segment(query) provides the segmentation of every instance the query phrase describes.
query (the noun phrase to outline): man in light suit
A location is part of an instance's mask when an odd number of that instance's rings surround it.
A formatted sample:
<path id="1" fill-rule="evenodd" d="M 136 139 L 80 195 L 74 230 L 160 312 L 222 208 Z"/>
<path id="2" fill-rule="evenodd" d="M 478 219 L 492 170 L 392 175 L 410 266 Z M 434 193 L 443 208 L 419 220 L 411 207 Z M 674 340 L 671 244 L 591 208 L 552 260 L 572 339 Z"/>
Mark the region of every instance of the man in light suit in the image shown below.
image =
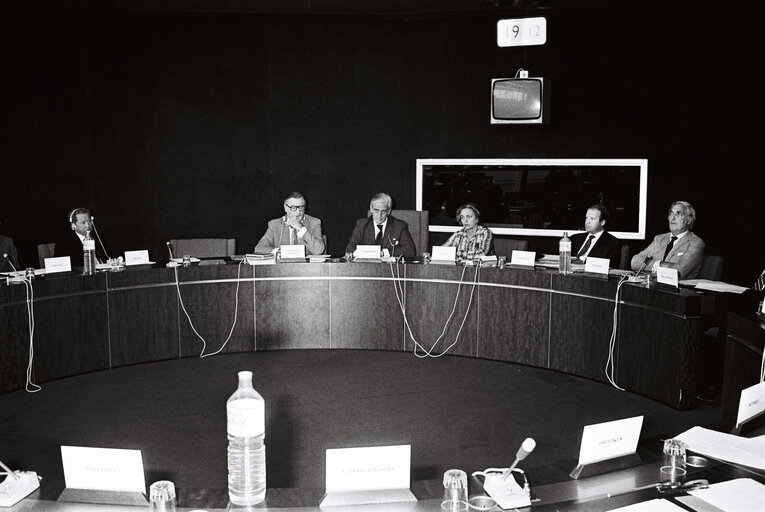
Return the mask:
<path id="1" fill-rule="evenodd" d="M 284 245 L 305 245 L 306 255 L 323 254 L 325 249 L 320 219 L 306 214 L 307 201 L 301 192 L 289 192 L 283 200 L 284 216 L 269 221 L 267 230 L 254 249 L 255 254 L 267 254 Z"/>
<path id="2" fill-rule="evenodd" d="M 358 219 L 345 250 L 346 257 L 350 257 L 358 245 L 380 245 L 382 249 L 387 249 L 390 255 L 395 257 L 402 256 L 412 257 L 416 255 L 416 248 L 406 222 L 390 215 L 392 207 L 392 197 L 385 193 L 377 193 L 371 198 L 370 209 L 366 218 Z"/>
<path id="3" fill-rule="evenodd" d="M 680 279 L 693 279 L 697 277 L 703 260 L 705 244 L 701 238 L 691 231 L 696 219 L 695 210 L 691 204 L 685 201 L 675 201 L 671 206 L 668 213 L 669 233 L 657 235 L 648 247 L 634 256 L 631 261 L 632 270 L 638 270 L 648 261 L 646 268 L 655 271 L 659 267 L 668 267 L 677 269 Z"/>
<path id="4" fill-rule="evenodd" d="M 585 261 L 588 256 L 599 258 L 609 258 L 611 268 L 618 268 L 621 255 L 620 241 L 605 229 L 609 216 L 608 208 L 600 204 L 595 204 L 588 208 L 585 219 L 585 233 L 574 234 L 571 238 L 572 253 L 580 260 Z"/>

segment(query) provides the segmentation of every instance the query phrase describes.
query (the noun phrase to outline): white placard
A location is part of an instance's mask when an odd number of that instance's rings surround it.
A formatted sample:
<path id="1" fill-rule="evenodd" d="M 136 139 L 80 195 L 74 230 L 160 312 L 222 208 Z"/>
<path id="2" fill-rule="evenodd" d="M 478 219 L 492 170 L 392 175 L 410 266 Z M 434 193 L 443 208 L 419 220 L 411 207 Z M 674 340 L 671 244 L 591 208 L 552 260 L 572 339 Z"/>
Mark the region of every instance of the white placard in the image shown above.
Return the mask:
<path id="1" fill-rule="evenodd" d="M 133 251 L 124 251 L 125 263 L 126 266 L 135 265 L 141 265 L 150 264 L 148 250 L 137 250 Z"/>
<path id="2" fill-rule="evenodd" d="M 657 283 L 673 286 L 673 287 L 677 288 L 679 285 L 678 273 L 676 269 L 667 267 L 662 267 L 660 265 L 657 269 Z"/>
<path id="3" fill-rule="evenodd" d="M 737 427 L 750 419 L 765 412 L 765 382 L 761 382 L 752 386 L 742 390 L 739 403 L 737 419 Z"/>
<path id="4" fill-rule="evenodd" d="M 497 24 L 497 45 L 500 47 L 507 47 L 537 45 L 542 45 L 546 43 L 546 17 L 533 17 L 531 18 L 509 19 L 499 20 Z"/>
<path id="5" fill-rule="evenodd" d="M 281 258 L 305 258 L 305 246 L 300 244 L 296 245 L 281 245 L 280 250 Z"/>
<path id="6" fill-rule="evenodd" d="M 511 254 L 511 258 L 510 265 L 528 266 L 533 267 L 535 264 L 536 252 L 532 251 L 527 251 L 513 250 Z"/>
<path id="7" fill-rule="evenodd" d="M 452 246 L 433 246 L 431 259 L 441 261 L 456 261 L 456 247 Z"/>
<path id="8" fill-rule="evenodd" d="M 63 272 L 68 272 L 72 270 L 71 265 L 71 261 L 69 256 L 63 256 L 59 257 L 45 258 L 44 262 L 45 264 L 45 270 L 46 274 L 56 273 Z"/>
<path id="9" fill-rule="evenodd" d="M 579 459 L 579 465 L 589 464 L 635 453 L 639 438 L 644 416 L 636 416 L 636 417 L 585 426 L 583 430 Z"/>
<path id="10" fill-rule="evenodd" d="M 357 245 L 356 249 L 353 254 L 354 258 L 380 259 L 381 255 L 381 245 Z"/>
<path id="11" fill-rule="evenodd" d="M 395 445 L 397 446 L 365 447 L 326 450 L 326 493 L 369 490 L 392 489 L 409 489 L 410 481 L 411 445 Z"/>
<path id="12" fill-rule="evenodd" d="M 607 258 L 587 257 L 585 261 L 585 265 L 584 272 L 608 275 L 609 271 L 610 260 Z"/>
<path id="13" fill-rule="evenodd" d="M 146 489 L 141 451 L 136 450 L 67 446 L 61 446 L 61 453 L 66 487 L 72 489 L 104 490 L 109 491 L 127 491 L 145 493 Z"/>

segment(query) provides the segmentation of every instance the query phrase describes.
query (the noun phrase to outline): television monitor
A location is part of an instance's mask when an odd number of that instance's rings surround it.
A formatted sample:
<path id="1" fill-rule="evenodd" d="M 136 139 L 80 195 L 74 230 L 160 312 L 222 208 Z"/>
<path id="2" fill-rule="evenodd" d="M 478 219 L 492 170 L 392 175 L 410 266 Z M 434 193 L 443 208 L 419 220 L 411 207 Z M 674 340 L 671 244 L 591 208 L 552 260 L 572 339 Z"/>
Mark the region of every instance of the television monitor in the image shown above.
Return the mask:
<path id="1" fill-rule="evenodd" d="M 545 124 L 549 122 L 549 82 L 540 77 L 532 77 L 530 78 L 498 78 L 492 79 L 491 88 L 491 124 Z"/>

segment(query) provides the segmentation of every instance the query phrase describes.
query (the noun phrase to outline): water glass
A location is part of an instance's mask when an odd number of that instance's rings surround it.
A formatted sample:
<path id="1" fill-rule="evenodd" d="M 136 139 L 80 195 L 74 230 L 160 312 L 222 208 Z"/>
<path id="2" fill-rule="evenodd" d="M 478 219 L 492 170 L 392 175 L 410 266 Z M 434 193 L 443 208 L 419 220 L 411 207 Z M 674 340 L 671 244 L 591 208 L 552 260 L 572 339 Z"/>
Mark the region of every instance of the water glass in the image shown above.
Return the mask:
<path id="1" fill-rule="evenodd" d="M 468 510 L 468 497 L 467 476 L 464 471 L 457 469 L 452 469 L 445 472 L 443 481 L 444 489 L 444 494 L 441 506 L 441 510 L 452 512 L 463 512 Z"/>
<path id="2" fill-rule="evenodd" d="M 686 445 L 681 441 L 673 439 L 669 439 L 664 441 L 662 460 L 662 464 L 660 470 L 663 475 L 668 475 L 672 483 L 686 474 Z"/>
<path id="3" fill-rule="evenodd" d="M 174 512 L 177 510 L 176 505 L 176 500 L 175 487 L 173 481 L 164 480 L 151 483 L 150 490 L 150 510 L 160 512 Z"/>

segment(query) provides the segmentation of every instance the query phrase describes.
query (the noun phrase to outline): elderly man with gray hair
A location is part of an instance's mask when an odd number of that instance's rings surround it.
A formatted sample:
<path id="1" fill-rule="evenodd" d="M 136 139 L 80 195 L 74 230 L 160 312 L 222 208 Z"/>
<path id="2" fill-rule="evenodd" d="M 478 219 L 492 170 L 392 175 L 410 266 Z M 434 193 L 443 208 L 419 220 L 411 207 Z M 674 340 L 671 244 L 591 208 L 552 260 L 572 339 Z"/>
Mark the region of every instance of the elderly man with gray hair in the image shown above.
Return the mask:
<path id="1" fill-rule="evenodd" d="M 383 250 L 387 249 L 390 255 L 396 257 L 401 256 L 412 257 L 416 255 L 416 248 L 406 222 L 391 215 L 392 205 L 392 197 L 385 193 L 378 193 L 371 197 L 369 210 L 366 218 L 358 219 L 345 250 L 346 256 L 350 256 L 356 249 L 357 245 L 379 245 Z"/>
<path id="2" fill-rule="evenodd" d="M 704 241 L 692 231 L 696 218 L 695 210 L 691 204 L 685 201 L 674 201 L 668 212 L 669 233 L 657 235 L 648 247 L 634 256 L 631 261 L 632 270 L 638 270 L 644 266 L 655 271 L 659 266 L 677 269 L 680 279 L 693 279 L 697 277 L 702 263 L 705 247 Z"/>

